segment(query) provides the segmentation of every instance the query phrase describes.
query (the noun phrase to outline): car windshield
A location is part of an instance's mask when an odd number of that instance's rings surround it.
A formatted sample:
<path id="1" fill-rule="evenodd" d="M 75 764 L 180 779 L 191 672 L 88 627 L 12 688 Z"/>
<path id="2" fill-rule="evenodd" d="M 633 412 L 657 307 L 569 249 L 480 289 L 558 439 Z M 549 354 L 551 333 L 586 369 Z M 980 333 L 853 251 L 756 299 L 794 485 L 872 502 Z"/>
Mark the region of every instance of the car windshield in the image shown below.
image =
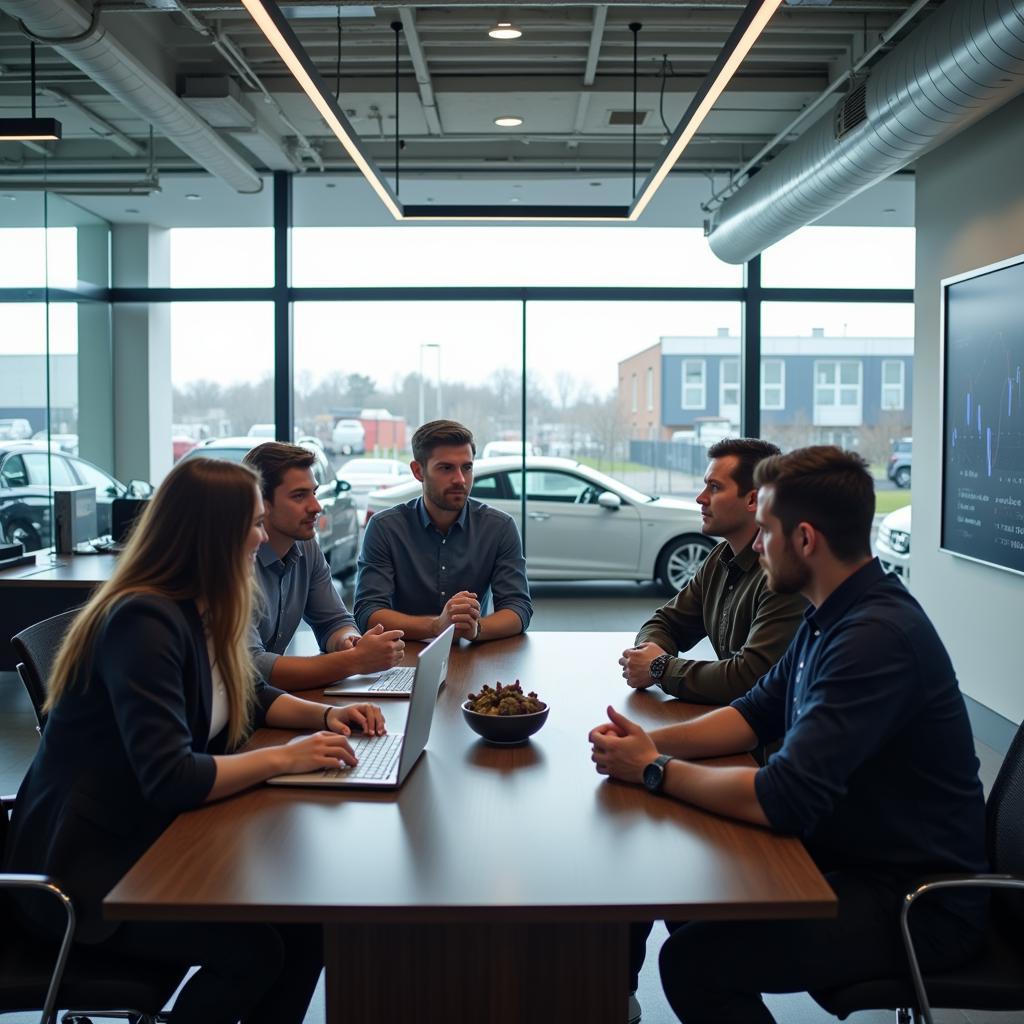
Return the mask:
<path id="1" fill-rule="evenodd" d="M 250 449 L 246 448 L 208 447 L 200 447 L 191 451 L 186 457 L 201 457 L 221 459 L 234 462 L 241 462 Z"/>
<path id="2" fill-rule="evenodd" d="M 392 462 L 385 460 L 368 459 L 364 460 L 354 460 L 345 464 L 341 470 L 341 474 L 350 473 L 384 473 L 391 474 L 395 472 L 395 468 Z"/>
<path id="3" fill-rule="evenodd" d="M 609 490 L 615 491 L 630 500 L 639 503 L 648 503 L 656 499 L 654 497 L 635 489 L 621 481 L 593 469 L 589 469 L 589 475 Z"/>

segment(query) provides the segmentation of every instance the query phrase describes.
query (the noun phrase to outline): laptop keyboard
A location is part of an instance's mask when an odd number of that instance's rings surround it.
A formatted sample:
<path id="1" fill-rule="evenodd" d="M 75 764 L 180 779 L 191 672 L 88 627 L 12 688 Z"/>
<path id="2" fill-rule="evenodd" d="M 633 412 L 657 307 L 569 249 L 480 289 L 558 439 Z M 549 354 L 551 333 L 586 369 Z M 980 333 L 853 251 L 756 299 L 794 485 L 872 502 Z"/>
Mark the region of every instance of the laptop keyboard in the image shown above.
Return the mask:
<path id="1" fill-rule="evenodd" d="M 368 690 L 374 692 L 411 692 L 412 684 L 415 673 L 415 667 L 395 667 L 383 672 L 374 683 L 369 686 Z"/>
<path id="2" fill-rule="evenodd" d="M 402 734 L 388 734 L 382 737 L 372 738 L 349 737 L 349 742 L 359 761 L 357 766 L 323 770 L 324 776 L 328 778 L 367 779 L 371 780 L 386 779 L 396 774 L 396 770 L 402 747 Z"/>

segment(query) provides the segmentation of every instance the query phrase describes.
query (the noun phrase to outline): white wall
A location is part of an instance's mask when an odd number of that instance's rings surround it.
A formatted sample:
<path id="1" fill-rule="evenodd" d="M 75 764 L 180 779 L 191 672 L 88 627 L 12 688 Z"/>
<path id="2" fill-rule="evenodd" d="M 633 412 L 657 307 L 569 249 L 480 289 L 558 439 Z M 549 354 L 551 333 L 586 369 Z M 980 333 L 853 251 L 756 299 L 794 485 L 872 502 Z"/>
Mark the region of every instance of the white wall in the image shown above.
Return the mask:
<path id="1" fill-rule="evenodd" d="M 918 162 L 916 194 L 916 339 L 914 379 L 913 591 L 929 613 L 949 651 L 965 693 L 1016 724 L 1024 720 L 1024 662 L 1020 654 L 1024 614 L 1024 577 L 970 562 L 939 551 L 940 509 L 940 280 L 1024 252 L 1024 97 L 1018 98 Z"/>

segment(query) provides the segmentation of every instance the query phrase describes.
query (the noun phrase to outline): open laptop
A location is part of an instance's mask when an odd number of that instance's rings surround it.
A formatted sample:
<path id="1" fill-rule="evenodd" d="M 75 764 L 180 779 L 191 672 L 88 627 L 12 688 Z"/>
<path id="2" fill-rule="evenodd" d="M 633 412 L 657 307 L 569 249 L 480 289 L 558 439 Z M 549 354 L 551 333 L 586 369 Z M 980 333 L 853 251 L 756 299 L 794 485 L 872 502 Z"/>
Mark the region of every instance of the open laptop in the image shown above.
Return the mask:
<path id="1" fill-rule="evenodd" d="M 360 762 L 354 767 L 323 769 L 315 772 L 275 776 L 267 780 L 272 785 L 388 789 L 398 788 L 404 781 L 424 750 L 428 739 L 435 705 L 442 681 L 446 675 L 449 655 L 454 633 L 454 626 L 449 626 L 418 655 L 410 698 L 405 732 L 370 738 L 353 735 L 348 739 Z"/>
<path id="2" fill-rule="evenodd" d="M 324 689 L 324 695 L 352 697 L 379 697 L 384 696 L 407 697 L 411 695 L 416 669 L 410 666 L 397 666 L 390 669 L 368 674 L 354 674 Z"/>

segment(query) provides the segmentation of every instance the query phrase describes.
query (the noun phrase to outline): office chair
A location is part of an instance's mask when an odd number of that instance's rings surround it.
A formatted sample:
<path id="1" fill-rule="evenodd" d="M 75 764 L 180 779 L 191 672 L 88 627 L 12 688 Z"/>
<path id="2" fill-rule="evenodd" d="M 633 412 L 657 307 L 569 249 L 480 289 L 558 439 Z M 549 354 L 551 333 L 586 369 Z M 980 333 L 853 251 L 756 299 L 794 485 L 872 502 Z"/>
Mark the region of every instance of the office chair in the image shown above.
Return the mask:
<path id="1" fill-rule="evenodd" d="M 56 615 L 28 627 L 11 638 L 11 642 L 19 659 L 16 670 L 23 683 L 31 701 L 37 722 L 37 731 L 41 732 L 45 724 L 46 714 L 43 709 L 47 693 L 46 684 L 60 645 L 72 621 L 78 612 L 77 608 Z"/>
<path id="2" fill-rule="evenodd" d="M 986 842 L 989 860 L 995 874 L 951 876 L 922 884 L 905 897 L 899 924 L 909 966 L 909 977 L 867 980 L 838 989 L 810 993 L 823 1008 L 842 1019 L 856 1011 L 868 1009 L 896 1009 L 898 1024 L 907 1024 L 911 1020 L 933 1024 L 931 1006 L 970 1010 L 1014 1011 L 1024 1009 L 1024 724 L 1019 728 L 1000 769 L 986 805 Z M 922 976 L 908 927 L 908 916 L 915 902 L 926 893 L 956 887 L 984 887 L 994 890 L 990 925 L 983 952 L 969 964 L 933 975 Z"/>
<path id="3" fill-rule="evenodd" d="M 177 987 L 185 968 L 176 969 L 122 957 L 115 959 L 86 947 L 73 948 L 75 915 L 73 903 L 55 880 L 42 874 L 0 873 L 0 982 L 0 1013 L 41 1009 L 40 1024 L 55 1024 L 58 1005 L 91 1007 L 91 1010 L 68 1010 L 62 1021 L 85 1023 L 91 1016 L 124 1018 L 132 1024 L 159 1024 L 159 1013 Z M 48 943 L 37 938 L 23 925 L 8 893 L 14 890 L 32 890 L 45 893 L 62 904 L 66 915 L 66 927 L 61 943 Z M 0 861 L 4 855 L 14 797 L 0 797 Z"/>

